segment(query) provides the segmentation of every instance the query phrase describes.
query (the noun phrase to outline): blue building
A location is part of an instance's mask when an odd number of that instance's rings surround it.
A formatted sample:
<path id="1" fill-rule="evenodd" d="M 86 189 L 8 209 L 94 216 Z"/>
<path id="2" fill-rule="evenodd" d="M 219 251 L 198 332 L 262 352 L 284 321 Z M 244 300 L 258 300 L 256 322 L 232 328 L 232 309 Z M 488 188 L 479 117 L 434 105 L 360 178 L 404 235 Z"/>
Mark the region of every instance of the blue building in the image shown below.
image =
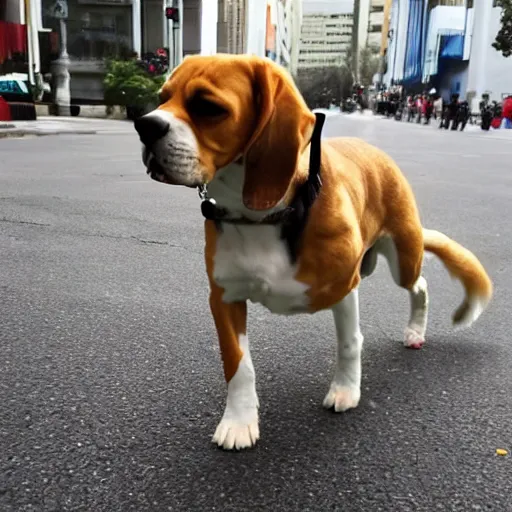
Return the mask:
<path id="1" fill-rule="evenodd" d="M 491 46 L 498 30 L 501 10 L 496 4 L 496 0 L 393 0 L 390 19 L 389 42 L 387 52 L 387 70 L 384 76 L 384 83 L 389 86 L 394 85 L 403 85 L 405 89 L 418 92 L 435 87 L 446 101 L 454 92 L 460 94 L 461 98 L 469 101 L 480 98 L 483 93 L 488 93 L 493 99 L 501 100 L 504 95 L 512 91 L 512 58 L 506 59 Z"/>

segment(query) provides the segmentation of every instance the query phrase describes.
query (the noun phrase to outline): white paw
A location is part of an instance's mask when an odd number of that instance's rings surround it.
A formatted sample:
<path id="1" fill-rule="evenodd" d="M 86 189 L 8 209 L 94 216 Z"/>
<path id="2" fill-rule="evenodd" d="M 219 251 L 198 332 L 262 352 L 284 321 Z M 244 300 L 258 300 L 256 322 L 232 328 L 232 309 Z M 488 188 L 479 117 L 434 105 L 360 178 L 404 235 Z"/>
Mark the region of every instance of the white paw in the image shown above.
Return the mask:
<path id="1" fill-rule="evenodd" d="M 226 450 L 238 450 L 254 446 L 259 438 L 259 432 L 258 417 L 256 413 L 252 421 L 247 422 L 224 418 L 221 420 L 211 441 Z"/>
<path id="2" fill-rule="evenodd" d="M 334 407 L 335 412 L 341 412 L 357 407 L 359 402 L 361 393 L 359 387 L 337 385 L 332 383 L 330 389 L 324 399 L 323 404 L 325 408 L 329 409 Z"/>
<path id="3" fill-rule="evenodd" d="M 422 335 L 414 329 L 410 327 L 406 327 L 405 331 L 404 346 L 408 348 L 415 349 L 421 349 L 425 341 L 424 336 Z"/>

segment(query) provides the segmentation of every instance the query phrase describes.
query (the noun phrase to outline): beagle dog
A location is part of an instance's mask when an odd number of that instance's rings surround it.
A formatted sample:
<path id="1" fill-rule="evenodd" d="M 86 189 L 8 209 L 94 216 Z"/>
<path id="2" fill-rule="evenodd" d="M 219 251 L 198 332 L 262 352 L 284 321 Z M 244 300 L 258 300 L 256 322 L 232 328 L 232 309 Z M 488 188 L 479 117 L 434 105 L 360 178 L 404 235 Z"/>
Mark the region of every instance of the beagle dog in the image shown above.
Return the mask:
<path id="1" fill-rule="evenodd" d="M 387 259 L 393 280 L 410 294 L 411 312 L 404 339 L 405 347 L 421 348 L 425 339 L 428 303 L 427 284 L 421 273 L 424 250 L 434 253 L 465 289 L 465 299 L 453 316 L 455 326 L 470 326 L 486 308 L 492 296 L 492 281 L 475 255 L 442 233 L 422 228 L 415 198 L 408 182 L 393 160 L 382 151 L 356 138 L 332 138 L 321 140 L 312 134 L 319 120 L 308 108 L 288 73 L 270 60 L 246 55 L 189 56 L 173 72 L 160 91 L 160 106 L 134 123 L 143 145 L 143 161 L 151 178 L 163 183 L 201 189 L 205 198 L 205 259 L 210 288 L 210 305 L 217 332 L 227 385 L 227 400 L 224 413 L 212 441 L 225 449 L 251 448 L 259 438 L 258 401 L 246 327 L 247 301 L 261 304 L 272 312 L 282 314 L 312 313 L 329 308 L 333 312 L 337 338 L 337 353 L 334 374 L 322 405 L 340 412 L 356 407 L 360 399 L 362 334 L 359 327 L 358 288 L 361 279 L 373 273 L 379 253 Z M 314 176 L 317 186 L 303 190 Z"/>

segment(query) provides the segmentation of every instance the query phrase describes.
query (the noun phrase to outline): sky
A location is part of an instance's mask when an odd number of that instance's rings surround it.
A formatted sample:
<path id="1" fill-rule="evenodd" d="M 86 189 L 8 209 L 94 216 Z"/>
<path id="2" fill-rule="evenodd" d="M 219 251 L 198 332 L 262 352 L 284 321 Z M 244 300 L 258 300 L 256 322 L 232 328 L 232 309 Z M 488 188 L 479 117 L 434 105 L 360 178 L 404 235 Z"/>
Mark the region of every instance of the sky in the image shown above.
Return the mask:
<path id="1" fill-rule="evenodd" d="M 307 14 L 320 13 L 329 14 L 352 13 L 353 9 L 354 0 L 303 0 L 303 14 Z"/>

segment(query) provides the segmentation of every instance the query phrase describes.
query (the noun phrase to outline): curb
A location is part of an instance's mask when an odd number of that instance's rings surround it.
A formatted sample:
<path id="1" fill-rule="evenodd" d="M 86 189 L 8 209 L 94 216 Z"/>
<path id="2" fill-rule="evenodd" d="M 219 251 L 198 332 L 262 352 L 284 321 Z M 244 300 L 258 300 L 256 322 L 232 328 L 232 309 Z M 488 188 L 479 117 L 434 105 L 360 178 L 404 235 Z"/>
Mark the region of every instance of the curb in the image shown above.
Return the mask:
<path id="1" fill-rule="evenodd" d="M 97 130 L 88 129 L 80 130 L 55 130 L 49 131 L 34 129 L 17 129 L 13 127 L 8 129 L 0 129 L 0 139 L 5 138 L 17 137 L 34 136 L 68 135 L 72 134 L 81 135 L 87 135 L 96 134 Z"/>

